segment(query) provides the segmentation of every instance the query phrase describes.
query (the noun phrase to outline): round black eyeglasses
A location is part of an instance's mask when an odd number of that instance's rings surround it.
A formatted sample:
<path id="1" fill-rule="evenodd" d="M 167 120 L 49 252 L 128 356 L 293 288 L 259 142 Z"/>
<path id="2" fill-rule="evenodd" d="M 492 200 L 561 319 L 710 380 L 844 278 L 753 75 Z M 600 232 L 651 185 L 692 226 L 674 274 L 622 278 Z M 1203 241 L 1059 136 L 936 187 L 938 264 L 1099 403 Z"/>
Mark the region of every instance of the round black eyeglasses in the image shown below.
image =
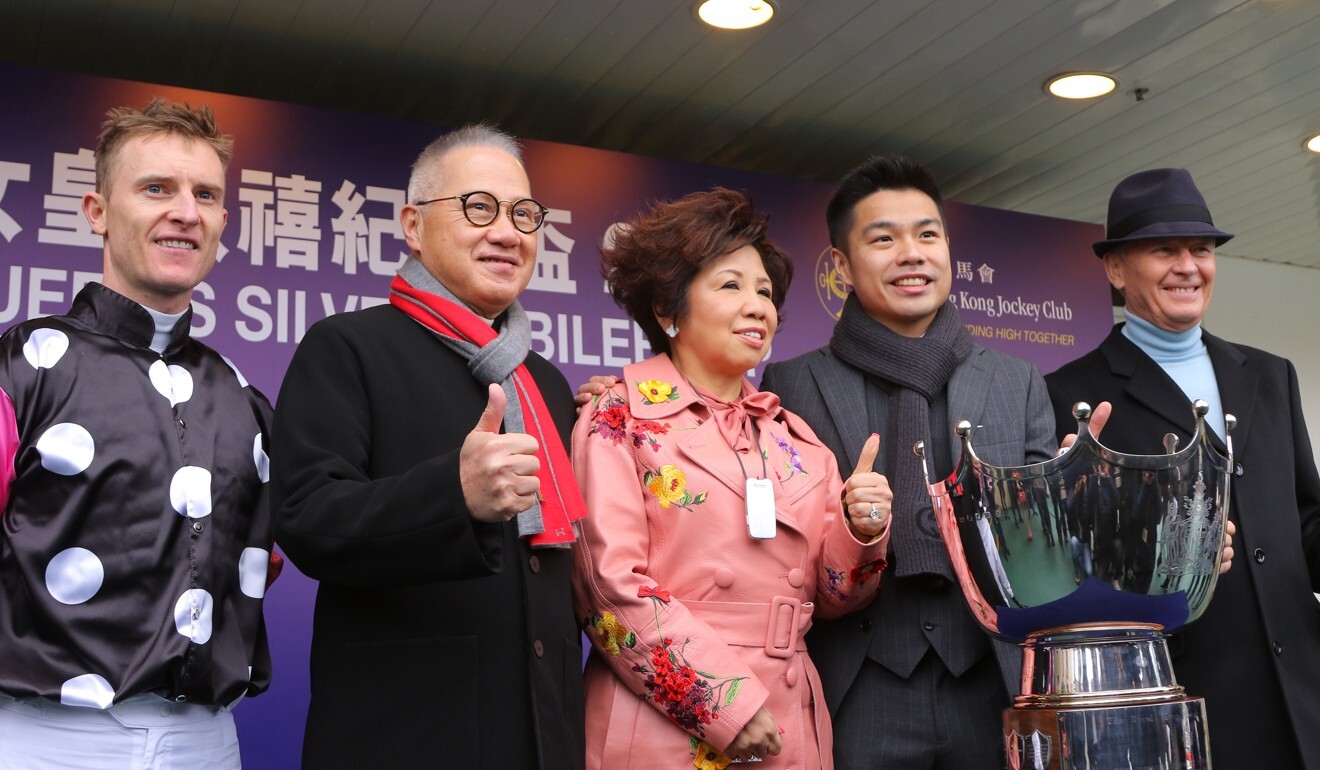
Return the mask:
<path id="1" fill-rule="evenodd" d="M 479 227 L 485 227 L 494 223 L 499 215 L 501 204 L 509 203 L 508 215 L 514 227 L 522 233 L 529 234 L 536 232 L 543 224 L 549 209 L 533 199 L 525 198 L 512 201 L 500 200 L 490 193 L 483 191 L 475 191 L 464 194 L 414 202 L 414 206 L 423 206 L 431 203 L 455 199 L 461 201 L 462 209 L 467 220 L 472 224 Z"/>

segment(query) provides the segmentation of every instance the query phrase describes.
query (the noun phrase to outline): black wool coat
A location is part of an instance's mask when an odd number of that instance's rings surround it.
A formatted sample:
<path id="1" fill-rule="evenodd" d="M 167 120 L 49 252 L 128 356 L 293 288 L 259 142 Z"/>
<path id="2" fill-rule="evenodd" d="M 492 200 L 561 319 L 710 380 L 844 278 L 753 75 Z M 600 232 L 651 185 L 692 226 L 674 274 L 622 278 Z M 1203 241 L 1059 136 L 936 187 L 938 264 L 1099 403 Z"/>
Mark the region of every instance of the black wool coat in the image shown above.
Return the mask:
<path id="1" fill-rule="evenodd" d="M 278 542 L 297 567 L 319 581 L 311 659 L 311 701 L 303 751 L 304 768 L 510 768 L 575 769 L 584 764 L 581 644 L 571 605 L 569 549 L 531 549 L 517 534 L 515 521 L 499 525 L 473 522 L 465 504 L 459 478 L 459 450 L 487 403 L 487 387 L 475 381 L 463 360 L 427 330 L 390 305 L 324 319 L 309 330 L 290 365 L 277 403 L 272 498 Z M 571 392 L 561 373 L 533 352 L 526 361 L 567 447 L 574 416 Z"/>
<path id="2" fill-rule="evenodd" d="M 1320 605 L 1311 592 L 1320 591 L 1320 481 L 1303 415 L 1296 372 L 1288 360 L 1203 333 L 1225 411 L 1239 420 L 1232 437 L 1237 468 L 1231 487 L 1230 517 L 1236 524 L 1235 557 L 1231 571 L 1220 578 L 1206 614 L 1169 640 L 1177 680 L 1192 695 L 1206 698 L 1212 758 L 1217 769 L 1320 768 Z M 1186 446 L 1194 427 L 1191 402 L 1158 364 L 1122 334 L 1120 324 L 1094 351 L 1046 376 L 1060 437 L 1077 429 L 1070 410 L 1076 401 L 1113 403 L 1113 414 L 1099 436 L 1102 444 L 1123 453 L 1162 454 L 1162 436 L 1173 431 Z"/>

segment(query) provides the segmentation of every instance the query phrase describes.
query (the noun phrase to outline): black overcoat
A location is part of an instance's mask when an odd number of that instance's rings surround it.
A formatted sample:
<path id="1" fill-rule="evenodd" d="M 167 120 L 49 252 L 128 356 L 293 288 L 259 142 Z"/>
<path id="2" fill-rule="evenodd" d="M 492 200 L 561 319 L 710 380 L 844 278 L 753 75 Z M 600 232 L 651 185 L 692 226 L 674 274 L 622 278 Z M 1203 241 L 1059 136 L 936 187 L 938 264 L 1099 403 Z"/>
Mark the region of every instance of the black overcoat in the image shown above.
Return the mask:
<path id="1" fill-rule="evenodd" d="M 1320 482 L 1303 416 L 1296 371 L 1288 360 L 1203 333 L 1225 410 L 1239 420 L 1232 437 L 1238 467 L 1232 482 L 1230 516 L 1238 527 L 1233 568 L 1220 579 L 1207 613 L 1170 640 L 1176 678 L 1191 694 L 1206 697 L 1213 761 L 1217 770 L 1250 770 L 1254 768 L 1320 768 L 1320 605 L 1311 592 L 1320 590 Z M 1175 432 L 1185 445 L 1194 427 L 1190 400 L 1158 364 L 1122 334 L 1120 324 L 1094 351 L 1046 376 L 1060 437 L 1077 429 L 1070 410 L 1076 401 L 1113 403 L 1113 415 L 1100 434 L 1101 443 L 1119 452 L 1161 454 L 1164 433 Z"/>
<path id="2" fill-rule="evenodd" d="M 305 768 L 580 768 L 584 761 L 580 636 L 573 618 L 570 590 L 571 554 L 568 549 L 531 549 L 516 535 L 516 524 L 480 524 L 471 520 L 459 482 L 459 449 L 487 403 L 487 386 L 474 381 L 463 359 L 391 305 L 326 318 L 310 328 L 285 376 L 277 407 L 272 494 L 278 542 L 297 567 L 319 581 L 311 659 L 311 700 L 303 754 Z M 561 373 L 533 353 L 526 360 L 567 446 L 574 417 L 571 393 Z"/>

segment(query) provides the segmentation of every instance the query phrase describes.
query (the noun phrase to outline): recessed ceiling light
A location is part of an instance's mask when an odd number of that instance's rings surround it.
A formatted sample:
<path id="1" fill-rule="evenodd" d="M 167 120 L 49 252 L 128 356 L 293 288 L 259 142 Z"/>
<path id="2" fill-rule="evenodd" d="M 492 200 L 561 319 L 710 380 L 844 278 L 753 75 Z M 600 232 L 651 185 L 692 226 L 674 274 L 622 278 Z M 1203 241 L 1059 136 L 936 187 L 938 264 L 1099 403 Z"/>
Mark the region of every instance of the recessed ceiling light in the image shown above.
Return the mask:
<path id="1" fill-rule="evenodd" d="M 725 29 L 746 29 L 764 24 L 770 20 L 776 10 L 769 0 L 705 0 L 697 6 L 696 12 L 699 19 L 712 26 Z"/>
<path id="2" fill-rule="evenodd" d="M 1115 89 L 1117 82 L 1113 77 L 1102 73 L 1066 73 L 1051 78 L 1046 84 L 1046 91 L 1058 97 L 1068 99 L 1085 99 L 1098 97 L 1109 93 Z"/>
<path id="3" fill-rule="evenodd" d="M 1304 144 L 1304 147 L 1311 152 L 1320 153 L 1320 133 L 1308 139 Z"/>

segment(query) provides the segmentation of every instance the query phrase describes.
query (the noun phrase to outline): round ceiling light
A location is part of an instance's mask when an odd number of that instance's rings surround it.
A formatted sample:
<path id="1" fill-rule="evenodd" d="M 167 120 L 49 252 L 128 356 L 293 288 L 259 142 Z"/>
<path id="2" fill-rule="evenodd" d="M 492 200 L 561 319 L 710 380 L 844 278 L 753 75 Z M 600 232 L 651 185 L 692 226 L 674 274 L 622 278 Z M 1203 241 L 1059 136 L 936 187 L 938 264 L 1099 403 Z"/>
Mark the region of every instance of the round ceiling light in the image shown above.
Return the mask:
<path id="1" fill-rule="evenodd" d="M 1046 91 L 1058 97 L 1068 99 L 1087 99 L 1102 96 L 1111 92 L 1115 89 L 1117 82 L 1113 77 L 1103 73 L 1066 73 L 1051 78 L 1046 84 Z"/>
<path id="2" fill-rule="evenodd" d="M 705 0 L 697 5 L 696 14 L 705 23 L 718 28 L 739 30 L 759 26 L 769 21 L 776 11 L 769 0 Z"/>
<path id="3" fill-rule="evenodd" d="M 1304 144 L 1304 147 L 1308 150 L 1315 153 L 1320 153 L 1320 133 L 1308 139 Z"/>

